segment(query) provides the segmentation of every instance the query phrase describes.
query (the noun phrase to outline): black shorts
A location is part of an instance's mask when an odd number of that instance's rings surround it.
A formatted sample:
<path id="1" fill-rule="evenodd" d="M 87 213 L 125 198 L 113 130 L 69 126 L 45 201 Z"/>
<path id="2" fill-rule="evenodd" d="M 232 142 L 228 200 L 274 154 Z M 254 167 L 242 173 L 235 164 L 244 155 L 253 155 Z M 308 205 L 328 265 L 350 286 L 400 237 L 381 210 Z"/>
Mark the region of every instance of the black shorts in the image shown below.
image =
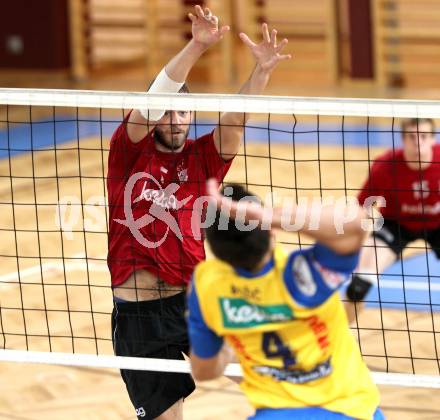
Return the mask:
<path id="1" fill-rule="evenodd" d="M 182 352 L 188 354 L 189 350 L 189 345 L 187 329 L 185 318 L 185 292 L 174 296 L 158 300 L 138 302 L 115 302 L 112 317 L 112 336 L 115 355 L 122 356 L 143 357 L 169 359 L 184 359 Z M 194 391 L 195 385 L 192 377 L 188 374 L 155 372 L 128 370 L 121 370 L 121 375 L 126 385 L 129 396 L 134 406 L 139 419 L 152 419 L 158 416 L 179 400 L 188 396 Z"/>
<path id="2" fill-rule="evenodd" d="M 399 257 L 400 257 L 403 250 L 409 243 L 419 239 L 425 240 L 431 247 L 438 259 L 440 256 L 440 228 L 434 230 L 410 231 L 398 223 L 385 218 L 383 227 L 378 231 L 373 233 L 373 237 L 377 238 L 385 242 L 390 249 Z"/>

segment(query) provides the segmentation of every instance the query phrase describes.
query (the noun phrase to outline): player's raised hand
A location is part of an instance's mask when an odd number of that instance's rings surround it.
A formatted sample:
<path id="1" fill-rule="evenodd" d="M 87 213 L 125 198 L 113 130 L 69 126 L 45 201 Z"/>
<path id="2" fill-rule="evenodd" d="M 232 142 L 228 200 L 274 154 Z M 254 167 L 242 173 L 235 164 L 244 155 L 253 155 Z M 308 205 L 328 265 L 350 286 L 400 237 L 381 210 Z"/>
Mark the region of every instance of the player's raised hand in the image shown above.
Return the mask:
<path id="1" fill-rule="evenodd" d="M 195 5 L 195 14 L 189 13 L 188 16 L 192 23 L 192 34 L 194 41 L 202 45 L 207 48 L 214 44 L 223 38 L 224 34 L 230 30 L 230 26 L 223 26 L 219 27 L 218 17 L 212 14 L 211 10 L 208 8 L 202 9 L 199 5 Z"/>
<path id="2" fill-rule="evenodd" d="M 263 40 L 258 44 L 254 42 L 244 33 L 240 33 L 239 35 L 242 41 L 249 47 L 257 62 L 257 64 L 263 71 L 269 72 L 273 70 L 277 64 L 281 61 L 287 60 L 293 57 L 289 54 L 280 54 L 289 41 L 285 37 L 278 45 L 277 40 L 277 32 L 275 28 L 269 33 L 268 25 L 263 22 L 262 29 Z"/>

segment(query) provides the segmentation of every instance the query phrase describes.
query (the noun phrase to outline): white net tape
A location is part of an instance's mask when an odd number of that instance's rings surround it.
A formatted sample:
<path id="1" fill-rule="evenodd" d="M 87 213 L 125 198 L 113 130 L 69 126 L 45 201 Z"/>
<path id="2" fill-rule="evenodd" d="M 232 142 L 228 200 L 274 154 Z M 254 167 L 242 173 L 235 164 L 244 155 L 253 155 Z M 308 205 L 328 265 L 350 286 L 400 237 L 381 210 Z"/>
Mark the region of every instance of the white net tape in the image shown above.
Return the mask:
<path id="1" fill-rule="evenodd" d="M 21 362 L 71 366 L 78 366 L 98 368 L 127 369 L 150 371 L 166 372 L 189 373 L 190 371 L 189 361 L 142 358 L 99 355 L 76 354 L 53 352 L 49 353 L 43 352 L 11 350 L 2 350 L 0 353 L 0 360 L 10 362 Z M 379 385 L 389 385 L 411 387 L 434 388 L 440 388 L 440 377 L 428 375 L 418 375 L 395 373 L 372 372 L 374 381 Z M 227 366 L 225 370 L 225 376 L 242 377 L 242 372 L 239 364 L 233 363 Z"/>
<path id="2" fill-rule="evenodd" d="M 440 118 L 440 101 L 353 99 L 330 98 L 263 96 L 207 94 L 153 94 L 99 91 L 59 90 L 25 89 L 5 89 L 0 89 L 0 105 L 60 106 L 97 108 L 107 108 L 162 109 L 199 111 L 234 112 L 311 115 L 346 116 L 387 117 L 406 118 L 410 117 L 427 118 Z"/>

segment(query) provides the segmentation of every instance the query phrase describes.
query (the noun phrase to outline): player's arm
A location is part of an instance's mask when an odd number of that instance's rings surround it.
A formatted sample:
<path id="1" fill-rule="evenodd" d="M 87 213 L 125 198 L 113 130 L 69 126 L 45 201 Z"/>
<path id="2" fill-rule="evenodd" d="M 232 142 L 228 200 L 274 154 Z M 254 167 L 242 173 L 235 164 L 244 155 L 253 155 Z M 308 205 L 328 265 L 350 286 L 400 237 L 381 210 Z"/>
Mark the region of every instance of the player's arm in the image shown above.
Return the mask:
<path id="1" fill-rule="evenodd" d="M 274 209 L 273 216 L 272 226 L 276 228 L 283 228 L 283 224 L 287 223 L 293 225 L 297 219 L 304 220 L 303 226 L 299 230 L 299 232 L 306 234 L 328 248 L 339 254 L 351 254 L 359 251 L 361 247 L 367 232 L 363 228 L 363 223 L 367 218 L 367 213 L 357 203 L 348 201 L 346 204 L 341 202 L 337 205 L 316 205 L 316 203 L 308 203 L 303 206 L 292 205 L 287 214 L 283 214 L 282 209 Z"/>
<path id="2" fill-rule="evenodd" d="M 389 174 L 385 167 L 379 162 L 374 162 L 371 168 L 367 177 L 358 193 L 358 200 L 360 205 L 367 207 L 378 201 L 378 197 L 383 195 L 383 192 L 381 186 L 386 178 Z"/>
<path id="3" fill-rule="evenodd" d="M 191 14 L 188 15 L 192 23 L 192 38 L 189 42 L 161 71 L 151 86 L 148 92 L 161 93 L 177 93 L 183 85 L 191 69 L 203 53 L 210 47 L 222 39 L 225 33 L 230 30 L 228 26 L 218 27 L 218 18 L 212 14 L 207 7 L 204 11 L 198 4 L 195 8 L 195 15 Z M 139 143 L 160 119 L 165 112 L 161 110 L 133 110 L 130 115 L 127 127 L 129 138 L 134 143 Z M 150 53 L 154 54 L 154 50 Z"/>
<path id="4" fill-rule="evenodd" d="M 361 251 L 360 263 L 358 268 L 352 276 L 346 292 L 347 299 L 351 302 L 360 302 L 364 300 L 375 281 L 375 277 L 374 273 L 377 273 L 377 269 L 382 266 L 382 260 L 388 265 L 389 258 L 394 256 L 393 252 L 385 249 L 379 255 L 376 253 L 375 240 L 371 237 L 366 239 L 364 246 Z M 387 169 L 381 161 L 375 161 L 372 166 L 368 176 L 358 194 L 358 202 L 369 212 L 372 217 L 377 218 L 381 217 L 380 213 L 374 205 L 380 207 L 386 205 L 383 189 L 382 187 L 389 174 Z M 356 318 L 356 309 L 347 302 L 346 307 L 350 323 Z M 362 309 L 359 306 L 358 310 Z"/>
<path id="5" fill-rule="evenodd" d="M 258 95 L 263 92 L 269 81 L 272 72 L 280 61 L 286 60 L 292 57 L 288 54 L 280 54 L 287 43 L 287 39 L 284 39 L 277 45 L 277 32 L 274 28 L 270 34 L 267 26 L 266 22 L 262 26 L 263 39 L 261 43 L 257 44 L 250 39 L 246 34 L 242 33 L 240 35 L 241 40 L 248 46 L 254 56 L 257 64 L 249 78 L 239 91 L 240 94 Z M 215 129 L 214 138 L 216 149 L 224 160 L 228 160 L 233 158 L 238 153 L 245 125 L 249 118 L 249 114 L 228 112 L 221 115 L 219 126 Z"/>
<path id="6" fill-rule="evenodd" d="M 192 376 L 198 381 L 213 380 L 222 376 L 227 365 L 232 361 L 231 349 L 225 342 L 220 351 L 215 356 L 208 358 L 200 358 L 192 349 L 190 353 L 190 360 Z"/>
<path id="7" fill-rule="evenodd" d="M 223 342 L 223 338 L 216 335 L 207 325 L 203 318 L 199 303 L 199 299 L 194 284 L 192 284 L 189 291 L 188 298 L 188 310 L 187 319 L 190 343 L 191 343 L 190 360 L 192 375 L 197 380 L 211 380 L 222 376 L 225 368 L 231 360 L 231 349 Z"/>
<path id="8" fill-rule="evenodd" d="M 298 216 L 304 218 L 304 222 L 300 232 L 304 233 L 339 254 L 351 254 L 359 251 L 372 228 L 374 220 L 381 215 L 371 207 L 373 203 L 380 200 L 381 190 L 378 186 L 378 171 L 374 164 L 369 178 L 358 196 L 358 202 L 340 199 L 330 205 L 311 203 L 306 206 L 292 206 L 290 214 L 284 216 L 281 209 L 274 209 L 273 226 L 281 228 L 286 217 L 288 222 L 294 224 Z"/>
<path id="9" fill-rule="evenodd" d="M 207 185 L 207 191 L 212 202 L 223 211 L 227 211 L 233 219 L 238 217 L 247 221 L 253 221 L 276 228 L 283 228 L 288 225 L 294 227 L 297 219 L 304 222 L 295 231 L 307 234 L 321 244 L 339 254 L 349 254 L 358 252 L 366 235 L 365 227 L 368 215 L 358 204 L 350 201 L 340 200 L 336 205 L 318 205 L 314 202 L 299 206 L 292 203 L 289 208 L 275 209 L 260 206 L 259 204 L 241 200 L 237 202 L 221 195 L 218 189 L 218 182 L 212 178 Z"/>

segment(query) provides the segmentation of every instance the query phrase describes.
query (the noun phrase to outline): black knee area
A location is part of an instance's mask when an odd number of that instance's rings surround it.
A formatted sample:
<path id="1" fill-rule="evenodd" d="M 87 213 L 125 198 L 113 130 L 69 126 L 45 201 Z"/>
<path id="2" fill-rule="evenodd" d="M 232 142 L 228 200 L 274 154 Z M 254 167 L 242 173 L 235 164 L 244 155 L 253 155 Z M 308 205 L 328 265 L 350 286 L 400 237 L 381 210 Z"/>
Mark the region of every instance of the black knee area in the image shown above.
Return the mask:
<path id="1" fill-rule="evenodd" d="M 372 286 L 371 283 L 363 279 L 360 276 L 353 274 L 351 282 L 346 291 L 346 295 L 349 300 L 353 302 L 358 302 L 363 300 Z"/>

